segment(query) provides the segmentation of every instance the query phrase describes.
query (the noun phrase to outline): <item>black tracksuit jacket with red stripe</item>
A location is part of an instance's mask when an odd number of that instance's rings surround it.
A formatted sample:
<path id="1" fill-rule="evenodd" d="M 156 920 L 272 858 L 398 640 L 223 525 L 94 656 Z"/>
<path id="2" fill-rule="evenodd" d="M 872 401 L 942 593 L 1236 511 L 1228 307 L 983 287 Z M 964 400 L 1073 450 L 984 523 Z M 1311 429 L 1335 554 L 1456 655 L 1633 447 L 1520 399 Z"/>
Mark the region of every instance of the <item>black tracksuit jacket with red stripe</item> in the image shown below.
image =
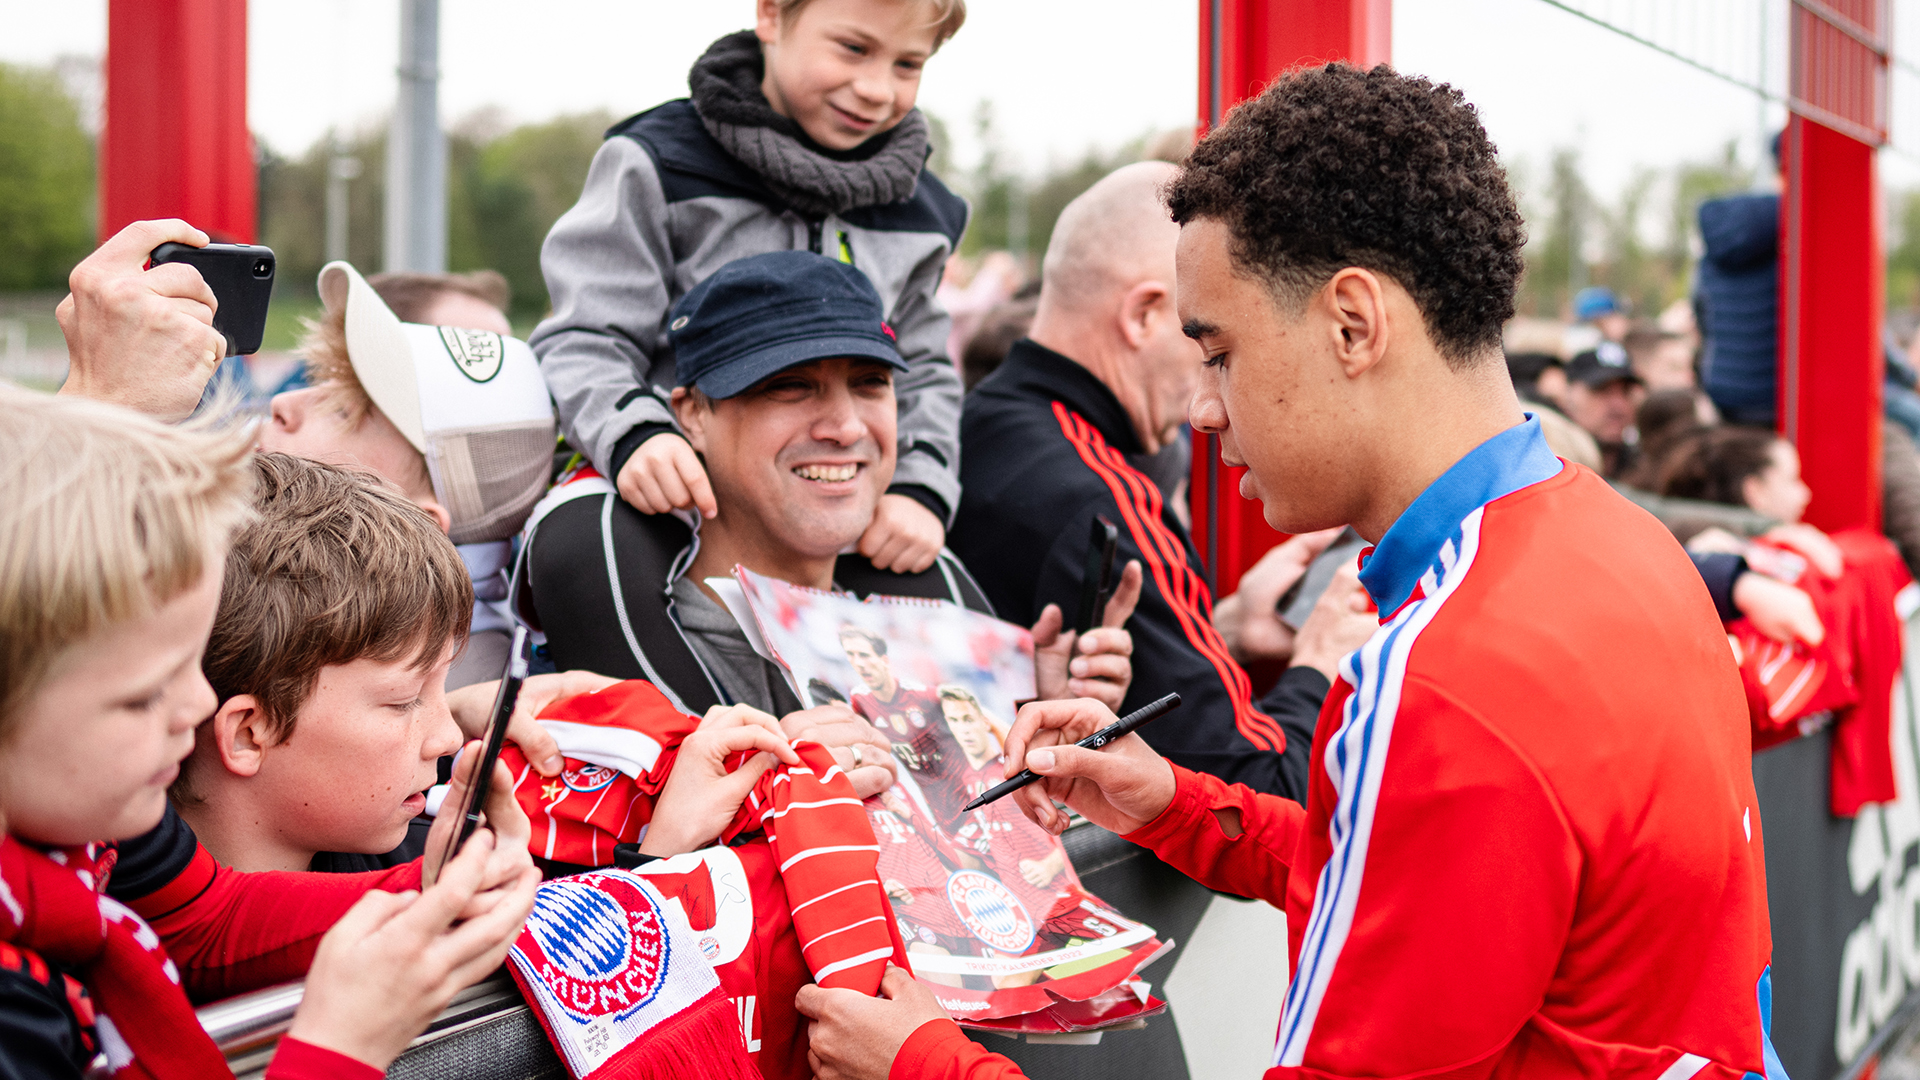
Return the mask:
<path id="1" fill-rule="evenodd" d="M 1047 603 L 1057 603 L 1070 619 L 1077 609 L 1092 517 L 1102 513 L 1121 528 L 1116 567 L 1138 558 L 1146 574 L 1142 598 L 1131 622 L 1134 678 L 1122 711 L 1139 707 L 1171 691 L 1183 695 L 1183 707 L 1141 732 L 1157 751 L 1186 767 L 1302 802 L 1314 723 L 1329 682 L 1313 669 L 1291 668 L 1264 700 L 1253 702 L 1247 675 L 1230 657 L 1210 621 L 1212 603 L 1190 535 L 1167 508 L 1158 487 L 1133 465 L 1144 453 L 1130 419 L 1113 393 L 1083 366 L 1026 338 L 1013 346 L 1004 363 L 966 398 L 962 414 L 962 503 L 948 542 L 972 573 L 1002 618 L 1030 626 Z"/>

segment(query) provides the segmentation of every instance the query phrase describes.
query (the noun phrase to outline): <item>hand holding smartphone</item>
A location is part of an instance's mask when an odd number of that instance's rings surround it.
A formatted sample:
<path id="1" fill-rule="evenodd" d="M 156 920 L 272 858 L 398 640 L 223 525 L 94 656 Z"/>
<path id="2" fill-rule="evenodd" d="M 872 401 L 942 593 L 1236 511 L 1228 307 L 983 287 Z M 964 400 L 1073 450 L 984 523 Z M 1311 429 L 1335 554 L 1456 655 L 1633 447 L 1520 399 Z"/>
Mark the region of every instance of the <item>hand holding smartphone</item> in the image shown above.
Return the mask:
<path id="1" fill-rule="evenodd" d="M 177 262 L 195 266 L 218 300 L 212 325 L 226 340 L 226 356 L 250 355 L 258 351 L 263 340 L 276 263 L 273 251 L 265 246 L 215 243 L 200 247 L 169 241 L 154 248 L 150 256 L 150 265 Z"/>
<path id="2" fill-rule="evenodd" d="M 1117 546 L 1118 531 L 1116 525 L 1102 515 L 1096 515 L 1092 523 L 1090 542 L 1083 570 L 1082 588 L 1077 616 L 1071 628 L 1080 636 L 1099 625 L 1114 587 L 1113 570 Z"/>
<path id="3" fill-rule="evenodd" d="M 470 781 L 461 806 L 443 807 L 441 813 L 457 813 L 457 826 L 450 831 L 438 865 L 444 866 L 456 855 L 467 840 L 484 821 L 484 808 L 489 795 L 494 768 L 502 748 L 506 731 L 522 686 L 527 676 L 530 662 L 528 633 L 524 625 L 515 628 L 508 657 L 487 727 L 482 736 L 481 757 L 470 777 Z"/>

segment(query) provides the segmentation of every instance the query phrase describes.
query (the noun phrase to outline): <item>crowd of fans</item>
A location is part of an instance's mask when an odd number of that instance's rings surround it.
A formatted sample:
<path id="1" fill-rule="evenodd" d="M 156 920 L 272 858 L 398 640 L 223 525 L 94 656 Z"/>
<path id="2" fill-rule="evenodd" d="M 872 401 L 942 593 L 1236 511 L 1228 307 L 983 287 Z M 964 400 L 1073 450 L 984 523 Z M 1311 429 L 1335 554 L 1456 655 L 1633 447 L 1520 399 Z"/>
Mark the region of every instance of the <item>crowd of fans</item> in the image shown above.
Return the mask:
<path id="1" fill-rule="evenodd" d="M 810 742 L 830 754 L 855 797 L 887 792 L 899 776 L 998 753 L 995 730 L 875 725 L 835 697 L 788 686 L 710 584 L 738 565 L 806 587 L 946 600 L 1032 627 L 1040 698 L 1092 697 L 1119 711 L 1178 690 L 1187 708 L 1144 734 L 1176 763 L 1303 802 L 1315 720 L 1340 663 L 1379 623 L 1356 579 L 1357 542 L 1341 529 L 1292 538 L 1267 555 L 1232 597 L 1213 598 L 1188 532 L 1186 411 L 1200 357 L 1173 305 L 1175 227 L 1160 197 L 1176 167 L 1144 162 L 1107 176 L 1062 213 L 1035 283 L 1003 255 L 944 277 L 968 212 L 924 167 L 927 125 L 912 105 L 920 67 L 965 17 L 957 0 L 926 0 L 938 18 L 874 27 L 869 56 L 849 57 L 823 26 L 835 0 L 766 0 L 756 29 L 719 40 L 691 71 L 693 93 L 616 127 L 544 252 L 554 309 L 526 345 L 512 338 L 495 276 L 320 273 L 324 310 L 301 345 L 305 377 L 272 397 L 263 420 L 237 425 L 220 384 L 213 295 L 189 266 L 143 264 L 159 243 L 208 241 L 184 222 L 137 222 L 76 268 L 61 314 L 72 370 L 59 398 L 0 387 L 0 650 L 0 1036 L 0 1072 L 78 1076 L 94 1059 L 204 1076 L 220 1067 L 185 1006 L 305 975 L 307 993 L 270 1076 L 377 1076 L 457 990 L 496 969 L 532 904 L 538 879 L 583 868 L 529 849 L 528 807 L 571 760 L 538 715 L 556 702 L 642 679 L 688 724 L 646 798 L 655 828 L 620 836 L 643 862 L 715 844 L 759 778 Z M 1697 380 L 1698 331 L 1636 322 L 1608 295 L 1579 302 L 1590 348 L 1509 353 L 1511 375 L 1558 453 L 1631 490 L 1687 544 L 1725 620 L 1801 650 L 1854 689 L 1768 722 L 1800 732 L 1867 709 L 1903 572 L 1884 541 L 1811 529 L 1794 448 L 1765 428 L 1729 424 Z M 538 632 L 538 659 L 507 733 L 531 775 L 495 768 L 487 829 L 445 865 L 436 857 L 452 818 L 426 813 L 436 784 L 458 804 L 515 625 Z M 1067 628 L 1096 516 L 1119 522 L 1120 588 L 1092 631 Z M 1920 463 L 1905 436 L 1888 439 L 1888 530 L 1908 566 L 1920 564 Z M 1852 799 L 1882 797 L 1869 731 L 1849 764 Z M 759 1051 L 765 1075 L 805 1075 L 805 1039 Z M 1755 677 L 1755 728 L 1779 700 Z M 883 673 L 853 695 L 892 701 Z"/>
<path id="2" fill-rule="evenodd" d="M 443 867 L 436 858 L 452 817 L 423 814 L 436 783 L 463 797 L 480 733 L 516 620 L 543 629 L 542 671 L 528 680 L 507 734 L 537 783 L 570 763 L 537 715 L 556 701 L 645 678 L 691 723 L 648 801 L 658 827 L 632 837 L 642 861 L 713 844 L 756 778 L 807 742 L 828 747 L 857 797 L 886 790 L 899 771 L 994 751 L 1001 733 L 968 731 L 959 753 L 903 724 L 887 735 L 835 700 L 799 701 L 704 582 L 738 564 L 808 586 L 934 597 L 996 610 L 943 540 L 960 504 L 960 387 L 935 289 L 966 212 L 922 166 L 926 131 L 906 84 L 877 106 L 853 89 L 854 121 L 820 102 L 819 72 L 846 62 L 802 3 L 762 4 L 759 30 L 719 41 L 693 70 L 694 98 L 643 114 L 606 145 L 578 209 L 556 227 L 546 258 L 556 308 L 529 348 L 511 337 L 495 275 L 373 275 L 331 263 L 318 281 L 325 308 L 300 346 L 305 369 L 269 401 L 263 421 L 235 424 L 240 377 L 211 321 L 216 299 L 191 268 L 144 265 L 160 242 L 207 243 L 185 222 L 136 222 L 76 269 L 61 312 L 72 370 L 59 398 L 0 389 L 8 460 L 5 524 L 4 846 L 9 918 L 0 951 L 0 1057 L 13 1072 L 76 1076 L 96 1062 L 201 1076 L 220 1069 L 185 1006 L 305 975 L 308 990 L 271 1075 L 376 1075 L 458 988 L 496 969 L 534 899 L 526 785 L 496 766 L 485 831 Z M 1148 182 L 1132 179 L 1122 209 L 1157 224 L 1148 250 L 1102 248 L 1092 227 L 1062 230 L 1062 280 L 1083 304 L 1138 280 L 1120 313 L 1150 320 L 1156 383 L 1137 433 L 1151 453 L 1179 446 L 1185 397 L 1166 370 L 1198 359 L 1172 318 L 1172 229 Z M 1121 708 L 1133 680 L 1131 616 L 1143 590 L 1140 543 L 1129 535 L 1118 592 L 1091 633 L 1063 628 L 1064 583 L 999 594 L 999 611 L 1032 623 L 1041 696 L 1090 696 Z M 1317 616 L 1279 636 L 1313 678 L 1294 696 L 1291 754 L 1264 787 L 1295 791 L 1312 715 L 1339 653 L 1365 639 L 1370 623 L 1349 573 Z M 1214 684 L 1218 715 L 1263 740 L 1233 753 L 1281 761 L 1279 728 L 1255 710 L 1199 595 L 1182 586 L 1184 633 L 1152 646 L 1189 656 Z M 701 238 L 654 245 L 686 192 L 661 189 L 655 159 L 666 145 L 707 155 L 691 164 L 780 193 L 745 199 Z M 936 23 L 882 27 L 889 77 L 909 83 L 964 9 L 939 2 Z M 1168 540 L 1189 582 L 1200 580 L 1182 525 L 1156 490 L 1147 557 L 1161 579 Z M 797 253 L 755 224 L 782 201 L 834 226 Z M 602 189 L 649 179 L 662 204 L 609 225 L 597 212 Z M 999 310 L 975 312 L 967 337 L 1003 354 L 1025 325 Z M 1120 356 L 1099 375 L 1131 412 L 1141 371 Z M 805 1071 L 805 1045 L 764 1050 L 766 1076 Z M 880 132 L 893 153 L 826 158 Z M 905 209 L 877 227 L 858 209 L 906 198 Z M 101 928 L 70 941 L 47 929 L 72 916 Z M 793 159 L 829 164 L 823 175 L 793 180 Z M 1051 527 L 1095 511 L 1059 505 Z M 1205 762 L 1205 737 L 1176 738 Z M 1143 589 L 1168 620 L 1160 584 Z M 543 857 L 549 875 L 580 868 Z M 1078 566 L 1078 542 L 1054 554 Z"/>
<path id="3" fill-rule="evenodd" d="M 1884 533 L 1855 529 L 1831 536 L 1801 520 L 1811 499 L 1794 446 L 1772 429 L 1772 395 L 1753 392 L 1753 384 L 1772 386 L 1773 296 L 1756 294 L 1758 277 L 1728 274 L 1703 267 L 1692 305 L 1678 305 L 1658 323 L 1627 318 L 1622 302 L 1598 287 L 1577 297 L 1576 314 L 1587 316 L 1560 338 L 1593 345 L 1569 356 L 1536 348 L 1510 348 L 1508 369 L 1522 398 L 1540 413 L 1561 456 L 1589 464 L 1667 525 L 1692 554 L 1742 659 L 1758 747 L 1836 724 L 1831 809 L 1849 817 L 1864 803 L 1893 797 L 1885 708 L 1907 603 L 1898 595 L 1920 568 L 1920 533 L 1912 507 L 1920 504 L 1920 461 L 1902 412 L 1912 391 L 1899 378 L 1912 368 L 1904 345 L 1889 332 L 1885 360 L 1889 374 L 1883 432 Z M 1739 196 L 1704 205 L 1701 226 L 1724 249 L 1729 228 L 1778 204 L 1772 196 Z M 1701 378 L 1718 351 L 1720 368 L 1714 381 Z M 1741 259 L 1771 258 L 1769 252 L 1740 251 Z M 1868 596 L 1842 596 L 1861 587 Z"/>

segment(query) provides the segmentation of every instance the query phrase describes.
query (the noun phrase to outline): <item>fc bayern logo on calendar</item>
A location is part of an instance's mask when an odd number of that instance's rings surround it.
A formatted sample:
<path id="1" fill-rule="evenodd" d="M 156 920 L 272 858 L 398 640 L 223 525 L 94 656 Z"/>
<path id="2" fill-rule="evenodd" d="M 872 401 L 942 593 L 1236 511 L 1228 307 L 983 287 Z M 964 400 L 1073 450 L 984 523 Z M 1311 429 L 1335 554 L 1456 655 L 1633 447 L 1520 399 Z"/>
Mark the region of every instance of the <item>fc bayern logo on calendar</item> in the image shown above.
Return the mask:
<path id="1" fill-rule="evenodd" d="M 948 899 L 955 912 L 975 937 L 1001 953 L 1020 955 L 1033 944 L 1036 926 L 1021 901 L 997 879 L 985 873 L 963 869 L 950 874 L 947 887 Z"/>

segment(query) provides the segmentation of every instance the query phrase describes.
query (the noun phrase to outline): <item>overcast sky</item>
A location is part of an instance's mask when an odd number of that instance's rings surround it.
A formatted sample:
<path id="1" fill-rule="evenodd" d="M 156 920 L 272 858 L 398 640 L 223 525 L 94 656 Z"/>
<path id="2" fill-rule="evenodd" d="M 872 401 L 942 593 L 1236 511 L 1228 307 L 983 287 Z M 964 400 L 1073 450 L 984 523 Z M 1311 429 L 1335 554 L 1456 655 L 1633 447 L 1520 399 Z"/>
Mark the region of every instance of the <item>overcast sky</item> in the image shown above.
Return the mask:
<path id="1" fill-rule="evenodd" d="M 1537 0 L 1395 0 L 1393 45 L 1395 66 L 1457 84 L 1477 105 L 1507 160 L 1540 169 L 1556 146 L 1578 146 L 1591 183 L 1605 194 L 1616 190 L 1633 169 L 1708 156 L 1733 137 L 1751 162 L 1763 121 L 1754 96 Z M 921 101 L 953 129 L 961 162 L 972 159 L 971 119 L 979 101 L 992 101 L 1004 148 L 1028 171 L 1148 132 L 1191 123 L 1196 99 L 1196 4 L 1184 0 L 971 0 L 966 28 L 929 64 Z M 685 69 L 711 39 L 749 23 L 751 0 L 450 0 L 442 5 L 442 110 L 449 123 L 481 107 L 496 106 L 516 121 L 597 108 L 623 116 L 686 92 Z M 399 0 L 255 0 L 250 9 L 250 117 L 253 129 L 280 153 L 298 153 L 333 125 L 353 126 L 377 120 L 393 98 Z M 99 55 L 105 40 L 105 0 L 0 0 L 0 60 L 45 63 L 62 54 Z M 1917 160 L 1887 153 L 1882 168 L 1890 185 L 1920 184 Z M 1783 113 L 1773 107 L 1763 123 L 1777 126 Z M 1899 0 L 1900 14 L 1920 6 L 1920 0 Z"/>

